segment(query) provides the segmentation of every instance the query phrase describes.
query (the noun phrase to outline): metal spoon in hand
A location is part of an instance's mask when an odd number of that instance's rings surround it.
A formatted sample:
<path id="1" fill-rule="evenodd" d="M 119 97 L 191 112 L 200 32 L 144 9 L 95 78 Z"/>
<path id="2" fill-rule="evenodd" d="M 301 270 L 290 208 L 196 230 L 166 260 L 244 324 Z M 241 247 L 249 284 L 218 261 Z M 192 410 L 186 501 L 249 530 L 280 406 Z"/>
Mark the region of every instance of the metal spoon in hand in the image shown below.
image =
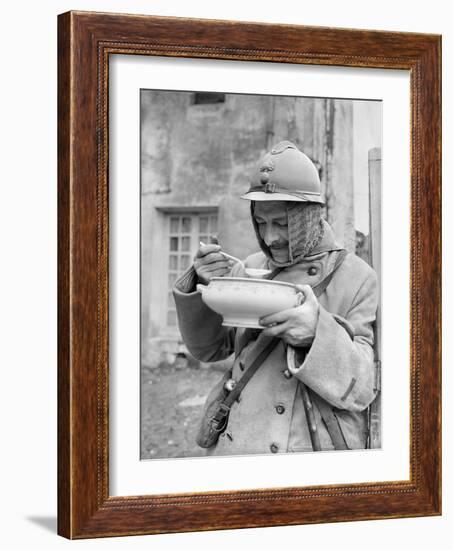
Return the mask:
<path id="1" fill-rule="evenodd" d="M 240 264 L 243 268 L 247 275 L 252 278 L 257 277 L 259 278 L 264 276 L 271 272 L 271 270 L 266 269 L 250 268 L 246 268 L 242 260 L 223 251 L 218 252 L 227 258 Z M 206 246 L 201 240 L 199 245 Z"/>

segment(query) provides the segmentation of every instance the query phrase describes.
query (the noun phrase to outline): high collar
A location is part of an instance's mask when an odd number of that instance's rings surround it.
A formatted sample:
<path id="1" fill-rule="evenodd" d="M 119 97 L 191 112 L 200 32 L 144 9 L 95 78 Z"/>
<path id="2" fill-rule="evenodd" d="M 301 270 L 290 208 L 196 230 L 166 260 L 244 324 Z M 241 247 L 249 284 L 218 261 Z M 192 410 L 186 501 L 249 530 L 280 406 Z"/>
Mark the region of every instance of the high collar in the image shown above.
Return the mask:
<path id="1" fill-rule="evenodd" d="M 322 221 L 324 228 L 324 234 L 322 239 L 318 245 L 305 257 L 308 258 L 326 252 L 336 250 L 341 250 L 345 248 L 338 244 L 335 238 L 333 231 L 331 227 L 326 220 L 323 219 Z"/>

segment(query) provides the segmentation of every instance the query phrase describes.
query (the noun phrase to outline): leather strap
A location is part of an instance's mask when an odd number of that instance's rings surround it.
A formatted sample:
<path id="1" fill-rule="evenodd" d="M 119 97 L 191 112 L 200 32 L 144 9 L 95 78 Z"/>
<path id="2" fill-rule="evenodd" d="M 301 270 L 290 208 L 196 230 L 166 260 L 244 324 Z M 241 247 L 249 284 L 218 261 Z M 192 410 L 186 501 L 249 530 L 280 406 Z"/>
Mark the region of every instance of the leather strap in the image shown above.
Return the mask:
<path id="1" fill-rule="evenodd" d="M 316 297 L 319 297 L 326 289 L 330 283 L 333 276 L 336 271 L 341 265 L 346 257 L 349 251 L 342 249 L 338 254 L 333 268 L 322 281 L 321 281 L 316 285 L 312 287 L 312 289 Z"/>
<path id="2" fill-rule="evenodd" d="M 331 438 L 333 444 L 336 450 L 347 450 L 348 447 L 340 427 L 339 422 L 330 405 L 313 391 L 309 390 L 312 400 L 316 405 L 326 426 L 328 432 Z"/>
<path id="3" fill-rule="evenodd" d="M 230 391 L 228 395 L 222 402 L 228 406 L 231 406 L 240 394 L 251 378 L 266 359 L 280 342 L 280 338 L 271 338 L 269 342 L 254 360 L 244 373 L 234 388 Z"/>
<path id="4" fill-rule="evenodd" d="M 266 346 L 255 359 L 236 385 L 221 402 L 217 411 L 211 421 L 211 426 L 220 426 L 224 427 L 224 420 L 228 417 L 229 411 L 232 405 L 236 400 L 248 382 L 264 361 L 270 354 L 280 341 L 278 338 L 272 338 Z"/>
<path id="5" fill-rule="evenodd" d="M 303 382 L 299 381 L 297 386 L 299 386 L 304 407 L 312 445 L 313 451 L 321 451 L 322 449 L 321 445 L 314 412 L 313 407 L 312 401 L 310 397 L 309 391 L 307 387 Z"/>

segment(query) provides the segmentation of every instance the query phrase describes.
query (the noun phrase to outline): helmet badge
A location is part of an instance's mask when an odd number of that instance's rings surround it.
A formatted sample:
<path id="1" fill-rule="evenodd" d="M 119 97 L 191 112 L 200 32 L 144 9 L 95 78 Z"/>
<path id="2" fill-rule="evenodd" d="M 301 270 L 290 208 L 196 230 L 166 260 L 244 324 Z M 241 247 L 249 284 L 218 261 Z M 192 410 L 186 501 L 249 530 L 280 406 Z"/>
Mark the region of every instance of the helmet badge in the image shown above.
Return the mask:
<path id="1" fill-rule="evenodd" d="M 260 181 L 262 185 L 268 184 L 270 177 L 269 171 L 270 172 L 274 170 L 275 166 L 273 162 L 270 158 L 267 158 L 263 163 L 259 170 L 260 172 Z"/>

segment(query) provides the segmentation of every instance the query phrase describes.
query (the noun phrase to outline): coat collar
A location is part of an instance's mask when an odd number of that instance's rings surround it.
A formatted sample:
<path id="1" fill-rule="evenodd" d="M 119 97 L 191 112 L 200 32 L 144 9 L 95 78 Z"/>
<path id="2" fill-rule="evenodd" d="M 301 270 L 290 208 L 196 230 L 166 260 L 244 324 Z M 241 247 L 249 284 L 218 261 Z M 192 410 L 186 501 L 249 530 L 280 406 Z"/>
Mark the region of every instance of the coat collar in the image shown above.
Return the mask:
<path id="1" fill-rule="evenodd" d="M 325 252 L 344 249 L 344 247 L 339 245 L 336 240 L 332 229 L 328 222 L 323 219 L 322 221 L 324 228 L 324 234 L 322 240 L 318 244 L 305 258 L 312 258 L 312 257 Z"/>

